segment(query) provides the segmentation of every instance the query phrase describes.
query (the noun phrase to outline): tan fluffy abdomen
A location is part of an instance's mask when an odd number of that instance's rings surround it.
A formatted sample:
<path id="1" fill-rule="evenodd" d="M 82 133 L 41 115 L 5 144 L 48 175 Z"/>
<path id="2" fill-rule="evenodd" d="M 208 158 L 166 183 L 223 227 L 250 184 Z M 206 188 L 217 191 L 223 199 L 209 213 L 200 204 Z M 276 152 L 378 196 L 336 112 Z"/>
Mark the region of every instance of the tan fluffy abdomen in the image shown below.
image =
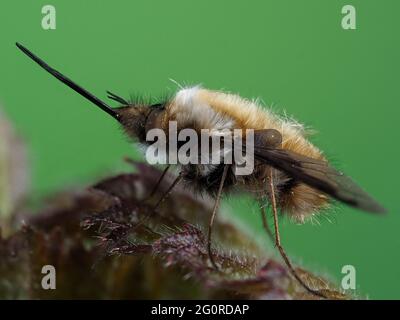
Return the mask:
<path id="1" fill-rule="evenodd" d="M 187 119 L 188 125 L 192 126 L 195 121 L 200 128 L 211 128 L 215 125 L 209 120 L 211 110 L 226 123 L 232 123 L 232 128 L 239 129 L 277 129 L 283 136 L 282 148 L 315 159 L 324 159 L 321 151 L 308 141 L 305 137 L 305 132 L 303 126 L 291 120 L 281 118 L 270 111 L 258 105 L 256 102 L 244 99 L 237 95 L 203 89 L 196 87 L 194 88 L 184 89 L 177 93 L 176 99 L 174 99 L 169 107 L 169 115 L 174 119 L 180 118 L 182 120 Z M 297 220 L 301 222 L 308 216 L 313 214 L 327 205 L 327 197 L 320 192 L 302 183 L 297 183 L 287 192 L 280 195 L 279 204 L 281 209 Z M 187 114 L 187 112 L 191 112 L 193 116 L 182 117 L 182 114 Z"/>

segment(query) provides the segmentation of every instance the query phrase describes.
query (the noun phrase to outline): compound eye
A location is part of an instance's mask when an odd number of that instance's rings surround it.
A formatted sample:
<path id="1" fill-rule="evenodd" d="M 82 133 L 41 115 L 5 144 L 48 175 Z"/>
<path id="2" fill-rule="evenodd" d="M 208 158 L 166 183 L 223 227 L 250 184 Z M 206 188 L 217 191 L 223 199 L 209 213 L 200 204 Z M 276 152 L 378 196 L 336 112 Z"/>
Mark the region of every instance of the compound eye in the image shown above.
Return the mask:
<path id="1" fill-rule="evenodd" d="M 280 132 L 278 130 L 274 129 L 266 129 L 263 134 L 264 140 L 267 146 L 270 147 L 277 147 L 281 145 L 282 143 L 282 136 Z"/>

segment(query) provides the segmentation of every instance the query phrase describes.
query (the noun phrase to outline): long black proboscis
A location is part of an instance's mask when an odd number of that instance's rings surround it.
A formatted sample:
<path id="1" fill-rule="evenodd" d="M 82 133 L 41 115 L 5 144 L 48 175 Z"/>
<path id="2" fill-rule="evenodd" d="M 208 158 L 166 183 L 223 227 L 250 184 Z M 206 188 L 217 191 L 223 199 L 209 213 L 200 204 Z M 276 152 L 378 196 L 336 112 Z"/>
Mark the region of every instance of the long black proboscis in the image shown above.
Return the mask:
<path id="1" fill-rule="evenodd" d="M 117 120 L 119 120 L 119 114 L 104 102 L 83 88 L 67 77 L 51 67 L 41 59 L 21 44 L 17 42 L 16 46 L 29 57 L 33 60 L 44 69 L 56 78 L 84 97 L 93 103 L 105 112 L 107 113 Z"/>

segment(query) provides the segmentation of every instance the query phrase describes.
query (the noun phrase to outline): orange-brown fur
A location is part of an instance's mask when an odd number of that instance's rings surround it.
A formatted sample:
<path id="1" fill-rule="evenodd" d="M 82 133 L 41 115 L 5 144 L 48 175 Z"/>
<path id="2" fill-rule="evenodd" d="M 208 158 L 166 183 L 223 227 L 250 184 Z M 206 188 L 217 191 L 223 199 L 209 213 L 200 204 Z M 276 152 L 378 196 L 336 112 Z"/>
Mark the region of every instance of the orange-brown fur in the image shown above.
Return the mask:
<path id="1" fill-rule="evenodd" d="M 188 127 L 203 128 L 212 129 L 212 124 L 208 123 L 207 116 L 201 116 L 203 108 L 205 112 L 210 108 L 223 118 L 231 120 L 234 128 L 241 129 L 277 129 L 282 135 L 283 139 L 282 144 L 282 148 L 316 159 L 324 159 L 322 152 L 305 138 L 305 133 L 303 127 L 297 123 L 290 120 L 280 118 L 267 109 L 262 107 L 255 102 L 244 99 L 237 95 L 197 88 L 196 90 L 187 94 L 189 98 L 191 97 L 195 100 L 192 102 L 195 107 L 200 106 L 200 116 L 192 117 L 186 113 L 190 110 L 190 105 L 183 105 L 186 103 L 184 99 L 179 99 L 178 92 L 177 97 L 170 102 L 166 107 L 166 111 L 163 117 L 164 126 L 168 125 L 165 121 L 178 120 L 180 127 L 185 127 L 185 120 Z M 288 192 L 279 194 L 279 205 L 282 211 L 287 213 L 297 221 L 303 222 L 307 216 L 311 215 L 327 205 L 327 197 L 320 192 L 302 183 L 298 183 Z M 277 184 L 286 178 L 281 173 L 276 176 L 280 179 Z"/>

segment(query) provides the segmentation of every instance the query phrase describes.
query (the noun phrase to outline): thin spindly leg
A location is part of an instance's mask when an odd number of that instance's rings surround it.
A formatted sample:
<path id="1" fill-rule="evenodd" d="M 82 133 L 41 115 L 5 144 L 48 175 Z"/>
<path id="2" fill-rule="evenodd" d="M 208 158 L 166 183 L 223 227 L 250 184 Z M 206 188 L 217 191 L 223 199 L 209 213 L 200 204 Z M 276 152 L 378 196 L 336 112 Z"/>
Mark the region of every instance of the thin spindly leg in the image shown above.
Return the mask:
<path id="1" fill-rule="evenodd" d="M 211 246 L 211 242 L 212 230 L 217 211 L 220 203 L 223 187 L 227 174 L 229 167 L 230 166 L 226 164 L 224 167 L 223 175 L 222 176 L 217 194 L 211 217 L 209 223 L 208 232 L 207 243 L 208 255 L 211 262 L 211 263 L 216 270 L 219 270 L 217 265 L 216 264 L 212 255 Z"/>
<path id="2" fill-rule="evenodd" d="M 293 277 L 299 282 L 301 286 L 309 292 L 319 297 L 326 298 L 326 296 L 320 292 L 312 289 L 303 281 L 297 273 L 289 259 L 286 253 L 281 244 L 279 229 L 278 220 L 277 207 L 274 187 L 273 173 L 271 168 L 269 171 L 270 196 L 270 197 L 273 214 L 274 221 L 275 239 L 275 244 L 279 251 L 289 270 Z"/>
<path id="3" fill-rule="evenodd" d="M 148 199 L 151 199 L 153 197 L 161 183 L 169 169 L 170 169 L 170 165 L 167 165 L 167 166 L 163 171 L 161 175 L 151 192 L 148 197 Z"/>
<path id="4" fill-rule="evenodd" d="M 184 174 L 180 173 L 167 190 L 162 196 L 153 208 L 150 213 L 146 214 L 144 218 L 139 221 L 133 228 L 134 229 L 136 229 L 141 226 L 151 217 L 155 214 L 156 210 L 161 203 L 166 199 L 176 185 L 180 182 L 183 177 L 183 175 Z"/>
<path id="5" fill-rule="evenodd" d="M 176 179 L 173 182 L 167 190 L 162 196 L 153 208 L 153 211 L 155 211 L 158 207 L 170 194 L 173 189 L 183 178 L 183 174 L 184 173 L 180 172 Z"/>
<path id="6" fill-rule="evenodd" d="M 260 209 L 262 220 L 263 226 L 271 241 L 274 242 L 275 240 L 275 238 L 268 223 L 265 210 L 265 208 L 261 203 L 260 208 Z"/>
<path id="7" fill-rule="evenodd" d="M 171 165 L 167 165 L 167 166 L 163 171 L 161 175 L 151 192 L 147 198 L 147 199 L 151 199 L 154 195 L 169 169 L 170 169 Z M 130 158 L 126 156 L 124 160 L 128 163 L 134 166 L 136 165 L 136 162 Z"/>

